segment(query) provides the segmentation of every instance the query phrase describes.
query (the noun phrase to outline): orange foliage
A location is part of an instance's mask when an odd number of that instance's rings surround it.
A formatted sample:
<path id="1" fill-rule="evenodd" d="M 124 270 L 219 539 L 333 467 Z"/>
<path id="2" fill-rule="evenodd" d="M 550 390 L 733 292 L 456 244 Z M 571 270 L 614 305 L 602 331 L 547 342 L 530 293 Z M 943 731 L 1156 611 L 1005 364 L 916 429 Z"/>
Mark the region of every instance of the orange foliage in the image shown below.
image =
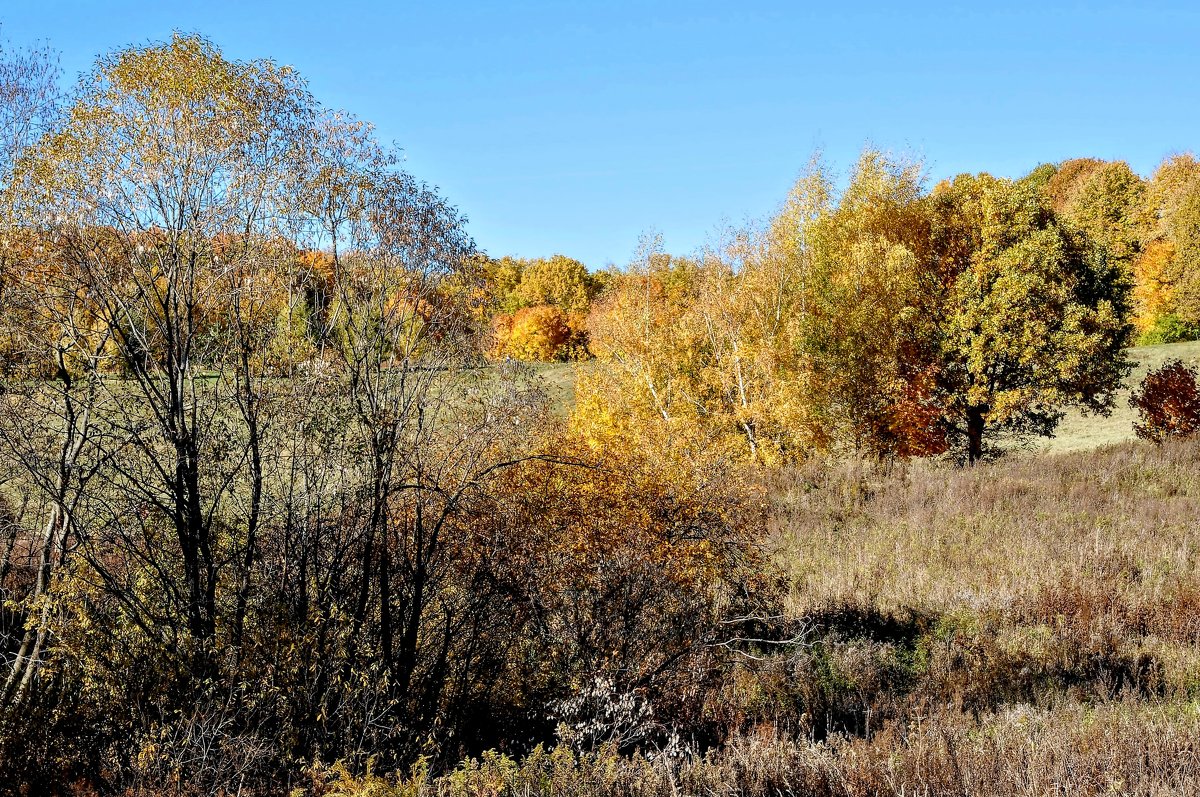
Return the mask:
<path id="1" fill-rule="evenodd" d="M 945 408 L 936 395 L 937 380 L 935 368 L 927 368 L 908 380 L 901 380 L 894 392 L 894 401 L 888 414 L 887 434 L 888 440 L 877 443 L 874 450 L 889 452 L 893 455 L 902 458 L 937 456 L 950 450 L 945 427 L 941 421 Z"/>
<path id="2" fill-rule="evenodd" d="M 1046 184 L 1045 193 L 1055 213 L 1063 213 L 1073 201 L 1081 188 L 1088 179 L 1105 165 L 1104 161 L 1093 158 L 1077 158 L 1064 161 Z"/>
<path id="3" fill-rule="evenodd" d="M 1176 266 L 1174 246 L 1169 241 L 1159 239 L 1148 244 L 1136 262 L 1134 270 L 1135 282 L 1133 293 L 1135 304 L 1135 322 L 1139 330 L 1144 332 L 1152 326 L 1157 318 L 1174 310 L 1174 291 L 1180 275 Z"/>
<path id="4" fill-rule="evenodd" d="M 543 304 L 521 309 L 512 314 L 500 314 L 494 319 L 493 328 L 494 344 L 492 354 L 498 358 L 508 357 L 524 361 L 549 361 L 567 358 L 568 348 L 575 336 L 569 316 L 557 307 Z"/>

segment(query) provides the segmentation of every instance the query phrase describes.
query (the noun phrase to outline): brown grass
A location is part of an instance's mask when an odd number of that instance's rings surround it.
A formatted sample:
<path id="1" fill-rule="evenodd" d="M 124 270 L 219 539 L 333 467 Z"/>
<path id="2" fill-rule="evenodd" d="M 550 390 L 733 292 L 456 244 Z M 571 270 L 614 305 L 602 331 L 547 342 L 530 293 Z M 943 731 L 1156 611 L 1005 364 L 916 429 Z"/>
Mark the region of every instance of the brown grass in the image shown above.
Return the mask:
<path id="1" fill-rule="evenodd" d="M 970 469 L 955 469 L 924 462 L 900 466 L 884 477 L 861 464 L 778 474 L 770 488 L 778 498 L 770 531 L 795 582 L 794 611 L 835 603 L 870 605 L 886 610 L 913 608 L 935 611 L 1004 609 L 1041 592 L 1073 584 L 1084 590 L 1117 584 L 1122 593 L 1141 603 L 1173 600 L 1177 591 L 1197 582 L 1200 565 L 1200 445 L 1123 445 L 1106 451 L 1009 460 Z"/>
<path id="2" fill-rule="evenodd" d="M 1120 704 L 1093 709 L 1077 706 L 1051 712 L 1015 707 L 975 721 L 953 714 L 934 715 L 865 740 L 839 738 L 827 743 L 796 741 L 766 733 L 739 738 L 719 752 L 696 758 L 622 757 L 608 751 L 579 756 L 563 748 L 539 750 L 520 763 L 497 753 L 467 762 L 453 774 L 433 781 L 420 773 L 408 779 L 354 778 L 339 772 L 331 782 L 318 775 L 314 792 L 350 797 L 513 795 L 554 795 L 558 797 L 648 797 L 660 795 L 863 797 L 882 795 L 960 796 L 965 795 L 1144 795 L 1148 797 L 1200 794 L 1200 714 L 1191 706 L 1150 707 Z"/>
<path id="3" fill-rule="evenodd" d="M 436 780 L 422 773 L 396 780 L 316 775 L 315 792 L 337 787 L 344 795 L 762 795 L 1147 795 L 1200 795 L 1200 441 L 1156 446 L 1128 443 L 1095 452 L 1012 459 L 963 471 L 919 462 L 883 472 L 864 465 L 809 466 L 764 476 L 770 507 L 767 536 L 793 586 L 785 605 L 791 629 L 808 629 L 801 644 L 763 651 L 733 669 L 706 709 L 713 723 L 735 731 L 726 744 L 707 753 L 619 755 L 610 749 L 582 755 L 562 747 L 537 751 L 519 762 L 494 752 Z"/>

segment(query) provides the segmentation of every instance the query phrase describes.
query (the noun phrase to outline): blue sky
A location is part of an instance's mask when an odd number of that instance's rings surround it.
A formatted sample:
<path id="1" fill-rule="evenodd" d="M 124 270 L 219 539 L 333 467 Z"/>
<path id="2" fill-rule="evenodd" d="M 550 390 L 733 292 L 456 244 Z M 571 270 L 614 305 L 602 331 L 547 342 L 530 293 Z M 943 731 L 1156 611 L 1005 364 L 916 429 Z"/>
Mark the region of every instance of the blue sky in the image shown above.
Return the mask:
<path id="1" fill-rule="evenodd" d="M 1083 155 L 1125 159 L 1144 175 L 1167 153 L 1200 148 L 1200 3 L 1023 2 L 946 4 L 721 2 L 313 2 L 72 2 L 9 0 L 0 5 L 0 37 L 16 45 L 43 40 L 61 51 L 68 76 L 86 69 L 98 53 L 168 37 L 173 29 L 203 33 L 234 58 L 268 57 L 299 68 L 320 100 L 376 123 L 381 137 L 405 148 L 408 168 L 464 210 L 477 245 L 494 255 L 569 254 L 595 267 L 628 261 L 642 232 L 658 231 L 668 251 L 689 252 L 711 239 L 721 226 L 771 214 L 815 148 L 844 170 L 866 143 L 922 156 L 933 179 L 970 170 L 1017 175 L 1042 162 Z"/>

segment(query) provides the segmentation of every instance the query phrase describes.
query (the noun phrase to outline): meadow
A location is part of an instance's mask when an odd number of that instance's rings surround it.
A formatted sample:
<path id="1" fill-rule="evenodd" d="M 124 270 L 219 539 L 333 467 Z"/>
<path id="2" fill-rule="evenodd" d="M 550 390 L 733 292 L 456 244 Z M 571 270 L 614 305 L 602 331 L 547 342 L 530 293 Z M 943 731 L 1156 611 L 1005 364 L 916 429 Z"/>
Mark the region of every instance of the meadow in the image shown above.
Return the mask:
<path id="1" fill-rule="evenodd" d="M 963 471 L 920 462 L 882 471 L 866 466 L 811 467 L 776 473 L 763 485 L 771 505 L 767 537 L 791 587 L 786 606 L 787 641 L 744 656 L 706 710 L 740 732 L 706 755 L 649 748 L 629 757 L 608 746 L 582 756 L 566 747 L 540 748 L 521 760 L 495 752 L 469 761 L 440 779 L 421 773 L 396 778 L 313 775 L 332 794 L 760 795 L 1200 794 L 1200 578 L 1200 445 L 1190 442 L 1160 447 L 1129 441 L 1094 451 L 1020 457 Z"/>
<path id="2" fill-rule="evenodd" d="M 1173 359 L 1195 363 L 1200 342 L 1134 347 L 1127 354 L 1136 363 L 1109 418 L 1068 413 L 1055 437 L 999 461 L 964 470 L 929 459 L 891 465 L 818 462 L 759 474 L 758 490 L 769 506 L 762 538 L 787 585 L 784 614 L 774 620 L 780 641 L 743 656 L 706 711 L 739 732 L 722 747 L 703 755 L 648 749 L 630 757 L 608 747 L 583 756 L 566 747 L 540 748 L 523 760 L 496 753 L 469 760 L 445 777 L 355 778 L 343 772 L 332 781 L 349 793 L 609 795 L 707 794 L 720 795 L 1200 794 L 1200 535 L 1200 445 L 1194 442 L 1153 446 L 1134 437 L 1127 393 L 1150 371 Z M 569 413 L 577 370 L 595 365 L 564 363 L 537 368 L 559 412 Z"/>
<path id="3" fill-rule="evenodd" d="M 1149 371 L 1160 367 L 1170 360 L 1180 360 L 1194 367 L 1200 362 L 1200 342 L 1191 341 L 1176 343 L 1133 347 L 1128 350 L 1128 356 L 1136 365 L 1124 381 L 1113 411 L 1110 416 L 1085 415 L 1077 409 L 1068 410 L 1055 432 L 1054 437 L 1039 441 L 1035 446 L 1036 450 L 1048 452 L 1085 451 L 1111 444 L 1135 439 L 1132 429 L 1136 414 L 1128 402 L 1128 396 L 1132 387 L 1140 383 Z"/>

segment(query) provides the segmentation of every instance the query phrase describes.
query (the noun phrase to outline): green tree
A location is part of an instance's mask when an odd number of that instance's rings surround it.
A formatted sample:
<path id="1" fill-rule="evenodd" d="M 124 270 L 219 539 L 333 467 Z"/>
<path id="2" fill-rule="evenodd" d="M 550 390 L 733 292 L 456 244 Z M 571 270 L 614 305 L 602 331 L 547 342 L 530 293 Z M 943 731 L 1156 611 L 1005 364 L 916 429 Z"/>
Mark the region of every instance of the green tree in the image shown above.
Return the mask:
<path id="1" fill-rule="evenodd" d="M 1108 413 L 1129 365 L 1122 352 L 1132 330 L 1128 322 L 1128 284 L 1117 265 L 1099 254 L 1085 236 L 1061 225 L 1033 185 L 983 175 L 959 177 L 933 192 L 934 215 L 951 228 L 950 239 L 965 243 L 966 261 L 961 263 L 948 292 L 939 374 L 947 424 L 968 462 L 975 462 L 989 452 L 988 442 L 1002 435 L 1051 435 L 1066 406 L 1077 405 L 1088 411 Z"/>
<path id="2" fill-rule="evenodd" d="M 599 286 L 583 263 L 568 257 L 556 254 L 549 258 L 529 260 L 522 263 L 519 282 L 513 287 L 506 300 L 507 309 L 512 310 L 543 304 L 557 307 L 567 314 L 586 314 Z"/>

